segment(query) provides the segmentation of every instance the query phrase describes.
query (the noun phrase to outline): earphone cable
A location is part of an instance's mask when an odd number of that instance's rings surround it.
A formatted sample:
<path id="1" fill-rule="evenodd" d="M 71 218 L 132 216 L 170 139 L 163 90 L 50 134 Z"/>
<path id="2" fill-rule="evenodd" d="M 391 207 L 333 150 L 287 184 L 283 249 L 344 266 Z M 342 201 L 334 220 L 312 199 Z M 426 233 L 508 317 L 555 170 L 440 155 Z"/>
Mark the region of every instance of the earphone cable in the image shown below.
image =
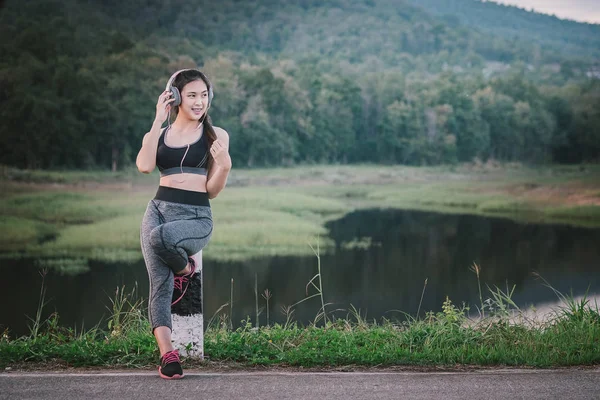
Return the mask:
<path id="1" fill-rule="evenodd" d="M 185 152 L 181 160 L 180 167 L 181 173 L 183 177 L 183 163 L 188 152 L 190 148 L 190 144 L 188 144 Z M 182 183 L 185 182 L 185 178 L 184 180 L 180 181 L 177 180 L 178 183 Z"/>

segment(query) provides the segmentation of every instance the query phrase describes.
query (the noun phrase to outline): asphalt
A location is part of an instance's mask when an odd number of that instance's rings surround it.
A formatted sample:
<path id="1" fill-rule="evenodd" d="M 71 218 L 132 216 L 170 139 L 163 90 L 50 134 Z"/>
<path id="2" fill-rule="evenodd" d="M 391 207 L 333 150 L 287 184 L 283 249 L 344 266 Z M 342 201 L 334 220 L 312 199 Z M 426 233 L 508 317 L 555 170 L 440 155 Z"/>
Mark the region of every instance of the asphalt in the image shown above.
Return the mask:
<path id="1" fill-rule="evenodd" d="M 187 371 L 184 379 L 176 381 L 161 380 L 155 372 L 96 372 L 74 373 L 0 372 L 0 399 L 222 399 L 259 399 L 263 400 L 302 399 L 470 399 L 600 399 L 600 368 L 588 369 L 542 370 L 492 370 L 461 372 L 254 372 L 208 373 L 200 371 Z"/>

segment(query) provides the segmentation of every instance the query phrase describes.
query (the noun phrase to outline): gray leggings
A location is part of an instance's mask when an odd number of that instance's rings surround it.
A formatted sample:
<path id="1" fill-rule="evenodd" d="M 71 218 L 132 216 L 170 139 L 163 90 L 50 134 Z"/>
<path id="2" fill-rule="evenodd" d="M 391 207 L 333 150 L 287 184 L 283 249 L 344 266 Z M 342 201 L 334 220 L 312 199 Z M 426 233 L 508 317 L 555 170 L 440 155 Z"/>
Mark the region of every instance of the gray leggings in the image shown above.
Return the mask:
<path id="1" fill-rule="evenodd" d="M 143 255 L 148 272 L 150 285 L 148 309 L 152 330 L 160 326 L 165 326 L 172 330 L 171 305 L 173 292 L 174 274 L 184 269 L 188 262 L 188 257 L 200 252 L 208 243 L 212 234 L 213 224 L 210 206 L 184 204 L 154 199 L 149 202 L 141 224 L 141 246 Z"/>

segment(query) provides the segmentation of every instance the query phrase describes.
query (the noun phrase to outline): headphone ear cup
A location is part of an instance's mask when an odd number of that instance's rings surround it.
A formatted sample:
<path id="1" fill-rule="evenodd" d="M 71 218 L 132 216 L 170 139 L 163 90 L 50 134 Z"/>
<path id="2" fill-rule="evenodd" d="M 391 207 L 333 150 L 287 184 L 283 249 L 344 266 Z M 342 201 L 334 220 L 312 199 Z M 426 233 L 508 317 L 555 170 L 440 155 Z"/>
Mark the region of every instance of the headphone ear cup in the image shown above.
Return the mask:
<path id="1" fill-rule="evenodd" d="M 173 96 L 174 101 L 171 103 L 173 107 L 179 106 L 181 103 L 181 96 L 179 90 L 175 87 L 171 87 L 171 89 L 170 90 Z"/>

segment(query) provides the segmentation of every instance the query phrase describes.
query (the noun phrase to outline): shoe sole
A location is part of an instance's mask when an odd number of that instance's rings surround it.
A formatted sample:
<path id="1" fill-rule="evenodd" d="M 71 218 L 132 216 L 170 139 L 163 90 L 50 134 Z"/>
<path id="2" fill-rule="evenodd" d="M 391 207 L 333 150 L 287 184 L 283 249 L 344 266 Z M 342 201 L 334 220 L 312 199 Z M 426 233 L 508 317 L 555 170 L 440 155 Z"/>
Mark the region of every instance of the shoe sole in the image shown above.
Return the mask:
<path id="1" fill-rule="evenodd" d="M 180 374 L 176 374 L 170 377 L 166 375 L 162 374 L 160 366 L 158 369 L 160 377 L 167 380 L 175 380 L 184 378 L 184 374 L 178 375 Z"/>

